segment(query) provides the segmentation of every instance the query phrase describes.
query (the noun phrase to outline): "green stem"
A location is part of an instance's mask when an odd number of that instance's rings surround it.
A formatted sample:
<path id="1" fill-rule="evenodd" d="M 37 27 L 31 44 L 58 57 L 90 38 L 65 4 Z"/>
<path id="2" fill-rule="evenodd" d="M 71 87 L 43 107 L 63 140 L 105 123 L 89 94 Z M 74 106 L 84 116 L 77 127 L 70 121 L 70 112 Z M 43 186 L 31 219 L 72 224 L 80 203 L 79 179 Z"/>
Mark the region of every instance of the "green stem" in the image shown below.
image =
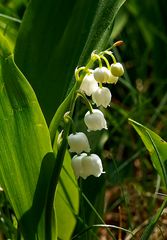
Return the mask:
<path id="1" fill-rule="evenodd" d="M 106 57 L 102 55 L 100 55 L 100 58 L 104 60 L 108 69 L 110 69 L 110 65 Z"/>
<path id="2" fill-rule="evenodd" d="M 63 162 L 65 155 L 67 147 L 67 137 L 69 134 L 70 129 L 71 125 L 71 121 L 68 121 L 66 125 L 65 126 L 63 134 L 63 139 L 61 144 L 58 150 L 57 155 L 55 160 L 55 164 L 53 169 L 49 187 L 48 192 L 46 204 L 45 213 L 45 239 L 48 240 L 52 240 L 52 218 L 54 198 L 60 174 L 63 164 Z M 70 116 L 68 117 L 72 118 L 73 113 L 75 104 L 76 95 L 76 91 L 75 91 L 71 98 L 70 111 Z M 76 88 L 78 87 L 76 83 Z"/>
<path id="3" fill-rule="evenodd" d="M 91 114 L 92 112 L 93 114 L 93 109 L 91 104 L 83 92 L 79 91 L 77 91 L 78 96 L 81 96 L 83 99 Z"/>
<path id="4" fill-rule="evenodd" d="M 100 69 L 102 66 L 102 62 L 99 55 L 94 53 L 94 51 L 91 56 L 91 59 L 94 63 L 97 59 L 98 61 Z"/>
<path id="5" fill-rule="evenodd" d="M 78 87 L 79 82 L 76 82 L 74 86 L 71 90 L 68 95 L 59 107 L 56 112 L 53 118 L 49 127 L 51 141 L 52 145 L 53 145 L 57 131 L 58 127 L 60 124 L 62 120 L 65 113 L 66 111 L 67 113 L 67 109 L 70 109 L 71 103 L 71 99 L 74 99 L 76 90 Z"/>
<path id="6" fill-rule="evenodd" d="M 47 198 L 46 202 L 45 213 L 45 239 L 48 240 L 52 240 L 52 218 L 53 208 L 54 198 L 59 178 L 62 167 L 65 154 L 67 147 L 67 137 L 69 134 L 71 123 L 72 122 L 68 122 L 65 127 L 63 135 L 63 139 L 61 144 L 58 150 L 57 155 L 55 161 L 55 165 L 52 172 Z M 64 113 L 67 111 L 66 107 L 69 107 L 70 117 L 72 118 L 73 113 L 75 105 L 75 101 L 78 93 L 77 90 L 80 86 L 85 73 L 82 73 L 80 77 L 79 74 L 82 69 L 85 72 L 87 72 L 94 62 L 91 58 L 86 66 L 82 67 L 75 71 L 76 82 L 75 85 L 63 103 L 60 107 L 55 114 L 55 115 L 50 127 L 51 136 L 52 144 L 55 137 L 56 133 L 59 123 L 60 123 L 63 116 L 62 113 L 62 109 Z M 88 105 L 91 113 L 92 111 L 92 107 L 90 103 Z"/>
<path id="7" fill-rule="evenodd" d="M 80 190 L 79 192 L 80 202 L 80 216 L 83 221 L 84 227 L 86 225 L 85 212 L 84 200 L 82 196 L 83 192 L 83 179 L 80 177 L 78 181 Z M 87 238 L 87 233 L 85 238 L 86 240 Z"/>
<path id="8" fill-rule="evenodd" d="M 0 17 L 2 17 L 15 22 L 20 23 L 22 22 L 20 19 L 9 16 L 5 14 L 0 13 Z"/>
<path id="9" fill-rule="evenodd" d="M 99 84 L 100 89 L 101 88 L 103 87 L 103 86 L 101 82 Z"/>
<path id="10" fill-rule="evenodd" d="M 64 116 L 64 121 L 66 122 L 70 122 L 71 123 L 72 133 L 75 134 L 76 134 L 76 130 L 74 122 L 72 118 L 73 117 L 71 117 L 69 112 L 67 112 Z"/>
<path id="11" fill-rule="evenodd" d="M 110 56 L 111 56 L 112 59 L 114 64 L 117 63 L 116 59 L 112 52 L 107 50 L 101 53 L 106 54 Z"/>
<path id="12" fill-rule="evenodd" d="M 64 158 L 67 147 L 67 137 L 69 132 L 70 126 L 70 124 L 68 124 L 64 130 L 64 134 L 62 144 L 61 144 L 55 161 L 55 165 L 53 170 L 49 187 L 48 192 L 47 200 L 46 204 L 45 219 L 45 238 L 48 240 L 52 240 L 52 230 L 51 232 L 52 221 L 53 205 L 55 193 L 59 177 L 63 163 Z"/>
<path id="13" fill-rule="evenodd" d="M 97 217 L 97 219 L 99 219 L 104 225 L 105 223 L 104 221 L 98 212 L 94 207 L 90 201 L 89 200 L 84 193 L 76 183 L 67 170 L 63 167 L 64 171 L 65 171 L 66 175 L 74 185 L 78 188 L 80 194 L 80 198 L 82 195 L 82 197 L 88 205 L 92 210 Z M 114 240 L 116 240 L 112 233 L 108 228 L 107 230 L 109 234 L 113 239 Z"/>
<path id="14" fill-rule="evenodd" d="M 81 68 L 76 68 L 75 73 L 75 77 L 76 81 L 81 81 L 80 75 L 79 75 L 81 71 L 85 70 L 85 67 L 79 67 Z"/>
<path id="15" fill-rule="evenodd" d="M 96 224 L 92 225 L 88 227 L 79 233 L 75 235 L 72 239 L 73 240 L 73 239 L 77 239 L 81 237 L 84 233 L 89 231 L 91 229 L 96 227 L 99 228 L 110 228 L 119 229 L 126 232 L 131 234 L 132 236 L 133 237 L 134 237 L 134 233 L 133 235 L 132 231 L 129 230 L 122 227 L 117 226 L 115 225 L 101 224 Z"/>

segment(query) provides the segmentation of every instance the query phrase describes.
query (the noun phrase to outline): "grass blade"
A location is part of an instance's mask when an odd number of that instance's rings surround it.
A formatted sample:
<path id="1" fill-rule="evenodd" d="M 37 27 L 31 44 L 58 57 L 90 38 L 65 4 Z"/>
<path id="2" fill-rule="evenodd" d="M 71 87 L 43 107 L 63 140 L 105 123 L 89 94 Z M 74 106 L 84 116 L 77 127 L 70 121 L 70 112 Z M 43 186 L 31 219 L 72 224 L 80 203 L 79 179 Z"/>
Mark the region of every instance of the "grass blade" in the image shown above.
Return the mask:
<path id="1" fill-rule="evenodd" d="M 148 240 L 152 232 L 160 217 L 164 208 L 165 208 L 167 203 L 167 199 L 165 199 L 163 203 L 159 209 L 154 217 L 153 216 L 149 223 L 147 227 L 145 229 L 141 237 L 141 240 Z"/>

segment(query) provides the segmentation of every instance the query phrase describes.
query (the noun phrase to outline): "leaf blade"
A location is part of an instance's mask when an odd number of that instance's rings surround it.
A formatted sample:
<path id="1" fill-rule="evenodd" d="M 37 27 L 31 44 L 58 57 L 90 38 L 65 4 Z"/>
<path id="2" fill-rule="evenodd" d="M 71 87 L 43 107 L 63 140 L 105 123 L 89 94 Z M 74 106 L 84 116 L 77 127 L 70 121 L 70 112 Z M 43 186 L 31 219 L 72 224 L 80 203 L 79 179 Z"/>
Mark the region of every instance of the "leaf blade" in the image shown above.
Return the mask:
<path id="1" fill-rule="evenodd" d="M 163 211 L 163 210 L 165 207 L 167 203 L 167 199 L 165 199 L 162 204 L 161 207 L 160 207 L 155 215 L 156 216 L 153 216 L 146 228 L 145 227 L 143 234 L 142 232 L 141 240 L 145 240 L 149 239 L 149 238 L 151 234 L 154 229 L 154 228 L 158 221 Z"/>
<path id="2" fill-rule="evenodd" d="M 69 153 L 66 153 L 62 170 L 61 171 L 60 177 L 58 185 L 57 190 L 55 201 L 57 219 L 59 220 L 57 224 L 58 230 L 58 237 L 61 239 L 67 240 L 71 238 L 72 233 L 76 224 L 76 217 L 78 213 L 79 209 L 79 193 L 76 179 L 75 179 L 73 171 L 71 165 L 71 159 L 69 155 Z"/>
<path id="3" fill-rule="evenodd" d="M 34 92 L 29 84 L 23 75 L 17 67 L 14 61 L 5 38 L 1 34 L 0 37 L 1 40 L 0 49 L 1 54 L 0 59 L 0 120 L 1 118 L 0 133 L 0 181 L 1 185 L 4 189 L 15 212 L 17 219 L 20 220 L 25 212 L 31 208 L 42 161 L 47 154 L 52 151 L 49 131 Z M 21 227 L 23 235 L 26 239 L 35 239 L 36 235 L 35 231 L 38 226 L 33 226 L 34 222 L 31 214 L 31 219 L 27 219 Z M 39 235 L 43 232 L 42 225 L 38 227 L 40 228 Z"/>
<path id="4" fill-rule="evenodd" d="M 153 165 L 159 174 L 162 180 L 166 187 L 167 187 L 167 165 L 166 167 L 167 161 L 167 142 L 165 142 L 162 138 L 152 131 L 144 126 L 135 121 L 131 119 L 129 119 L 129 122 L 134 128 L 137 132 L 141 138 L 146 147 L 150 154 Z"/>
<path id="5" fill-rule="evenodd" d="M 64 98 L 71 84 L 75 68 L 79 64 L 86 64 L 87 60 L 94 48 L 99 49 L 97 50 L 104 48 L 108 42 L 109 37 L 111 33 L 113 20 L 118 10 L 125 1 L 126 0 L 100 0 L 96 1 L 90 0 L 71 1 L 65 0 L 51 0 L 44 3 L 41 5 L 41 0 L 35 0 L 30 2 L 30 4 L 25 14 L 18 36 L 15 49 L 15 60 L 19 67 L 28 79 L 35 90 L 41 106 L 49 123 L 54 113 Z M 48 97 L 47 92 L 51 92 Z M 20 46 L 22 47 L 20 51 Z"/>

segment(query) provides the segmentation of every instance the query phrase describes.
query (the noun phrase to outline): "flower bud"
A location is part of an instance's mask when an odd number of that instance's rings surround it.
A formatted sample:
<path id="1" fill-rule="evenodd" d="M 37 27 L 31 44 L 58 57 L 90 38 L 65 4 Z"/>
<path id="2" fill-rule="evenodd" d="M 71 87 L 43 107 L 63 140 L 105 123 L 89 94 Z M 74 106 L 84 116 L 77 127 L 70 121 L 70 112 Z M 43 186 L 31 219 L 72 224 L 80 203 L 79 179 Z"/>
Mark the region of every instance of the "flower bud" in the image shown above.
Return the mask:
<path id="1" fill-rule="evenodd" d="M 92 99 L 95 104 L 96 102 L 97 107 L 101 105 L 106 108 L 110 105 L 112 95 L 111 94 L 110 90 L 106 87 L 98 87 L 98 88 L 92 95 Z"/>
<path id="2" fill-rule="evenodd" d="M 76 177 L 77 178 L 83 174 L 82 162 L 82 158 L 85 156 L 87 156 L 87 154 L 85 153 L 80 154 L 82 155 L 75 155 L 72 159 L 72 164 L 71 162 L 73 170 Z"/>
<path id="3" fill-rule="evenodd" d="M 111 73 L 110 72 L 110 76 L 107 82 L 107 83 L 112 84 L 116 84 L 119 78 L 116 76 L 115 76 Z"/>
<path id="4" fill-rule="evenodd" d="M 94 154 L 90 154 L 92 155 L 83 156 L 81 161 L 82 167 L 82 171 L 80 176 L 85 179 L 89 176 L 92 175 L 96 177 L 99 177 L 103 172 L 103 168 L 101 160 L 98 155 Z"/>
<path id="5" fill-rule="evenodd" d="M 124 73 L 124 69 L 121 63 L 118 62 L 116 63 L 111 64 L 111 72 L 114 76 L 119 77 L 123 75 Z"/>
<path id="6" fill-rule="evenodd" d="M 85 92 L 86 95 L 91 96 L 94 91 L 98 88 L 98 84 L 96 80 L 94 78 L 93 74 L 86 74 L 88 75 L 84 75 L 86 76 L 84 77 L 80 87 L 80 91 L 81 89 L 84 93 Z"/>
<path id="7" fill-rule="evenodd" d="M 110 76 L 110 70 L 105 67 L 99 67 L 95 69 L 93 73 L 94 75 L 95 80 L 100 83 L 104 83 L 107 82 Z"/>
<path id="8" fill-rule="evenodd" d="M 80 154 L 82 152 L 90 152 L 90 146 L 86 135 L 82 132 L 77 132 L 79 133 L 71 134 L 68 136 L 68 143 L 70 147 L 69 151 L 72 152 L 77 152 L 75 153 Z"/>
<path id="9" fill-rule="evenodd" d="M 87 127 L 88 127 L 88 131 L 93 131 L 100 130 L 104 128 L 105 129 L 107 129 L 107 124 L 103 114 L 100 110 L 96 109 L 95 110 L 94 108 L 92 113 L 89 112 L 91 111 L 89 111 L 85 114 L 84 121 Z"/>

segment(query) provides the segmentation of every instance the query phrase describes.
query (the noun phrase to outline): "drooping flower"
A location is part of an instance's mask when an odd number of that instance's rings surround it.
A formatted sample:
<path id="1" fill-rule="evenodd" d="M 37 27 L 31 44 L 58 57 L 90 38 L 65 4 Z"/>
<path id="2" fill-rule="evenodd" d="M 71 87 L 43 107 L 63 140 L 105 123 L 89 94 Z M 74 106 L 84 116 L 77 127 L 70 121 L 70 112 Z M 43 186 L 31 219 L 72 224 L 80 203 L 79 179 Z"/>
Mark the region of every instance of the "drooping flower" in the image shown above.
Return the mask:
<path id="1" fill-rule="evenodd" d="M 94 109 L 93 108 L 92 113 L 89 111 L 85 114 L 84 121 L 88 129 L 88 131 L 94 131 L 103 129 L 107 129 L 107 124 L 103 114 L 100 110 L 96 109 Z"/>
<path id="2" fill-rule="evenodd" d="M 111 97 L 112 97 L 110 90 L 106 87 L 98 87 L 96 91 L 92 94 L 92 99 L 95 104 L 96 102 L 97 107 L 102 105 L 103 107 L 107 108 L 107 106 L 109 106 L 111 101 Z"/>
<path id="3" fill-rule="evenodd" d="M 74 173 L 77 179 L 78 177 L 79 179 L 79 175 L 80 177 L 83 173 L 82 174 L 83 169 L 82 164 L 82 159 L 85 155 L 86 156 L 88 155 L 85 153 L 80 154 L 82 155 L 76 155 L 72 158 L 72 162 L 71 162 Z"/>
<path id="4" fill-rule="evenodd" d="M 80 155 L 75 155 L 72 159 L 72 167 L 74 171 L 75 176 L 78 178 L 79 176 L 85 179 L 89 176 L 92 175 L 96 177 L 98 177 L 103 173 L 103 169 L 102 162 L 98 155 L 94 154 L 88 155 L 84 153 Z"/>
<path id="5" fill-rule="evenodd" d="M 68 137 L 68 143 L 70 147 L 69 151 L 72 152 L 76 152 L 74 153 L 80 154 L 82 152 L 88 152 L 86 153 L 90 152 L 90 146 L 86 135 L 82 132 L 78 132 L 74 134 L 70 134 Z"/>
<path id="6" fill-rule="evenodd" d="M 91 96 L 94 91 L 98 88 L 98 84 L 96 80 L 94 78 L 93 74 L 87 74 L 83 79 L 80 87 L 80 91 L 81 89 L 86 95 Z"/>
<path id="7" fill-rule="evenodd" d="M 81 178 L 82 176 L 84 179 L 91 175 L 96 176 L 94 177 L 98 177 L 103 173 L 103 169 L 102 162 L 98 155 L 94 154 L 90 154 L 92 155 L 83 156 L 82 160 L 82 164 L 83 170 Z"/>
<path id="8" fill-rule="evenodd" d="M 100 83 L 106 83 L 108 80 L 110 76 L 110 70 L 108 68 L 104 67 L 99 67 L 95 69 L 93 73 L 94 75 L 95 80 Z"/>
<path id="9" fill-rule="evenodd" d="M 116 63 L 111 64 L 111 71 L 112 75 L 117 76 L 115 77 L 119 77 L 123 75 L 124 73 L 124 69 L 122 64 L 118 62 Z"/>
<path id="10" fill-rule="evenodd" d="M 116 84 L 119 78 L 120 77 L 114 76 L 110 71 L 110 76 L 107 82 L 107 83 L 112 84 Z"/>

